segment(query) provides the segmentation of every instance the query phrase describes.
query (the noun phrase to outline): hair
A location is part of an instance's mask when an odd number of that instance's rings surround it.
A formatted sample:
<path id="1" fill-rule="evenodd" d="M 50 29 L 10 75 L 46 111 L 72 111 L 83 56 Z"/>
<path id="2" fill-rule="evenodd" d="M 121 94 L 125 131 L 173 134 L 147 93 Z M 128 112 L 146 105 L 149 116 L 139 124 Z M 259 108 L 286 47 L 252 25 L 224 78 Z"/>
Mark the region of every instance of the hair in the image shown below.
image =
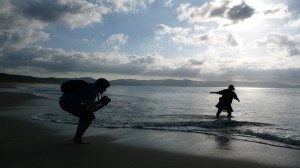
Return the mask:
<path id="1" fill-rule="evenodd" d="M 107 79 L 101 78 L 99 79 L 97 79 L 94 84 L 95 84 L 96 87 L 103 87 L 108 88 L 110 85 L 109 81 L 105 80 Z"/>
<path id="2" fill-rule="evenodd" d="M 234 86 L 233 85 L 229 85 L 228 88 L 230 90 L 235 90 Z"/>

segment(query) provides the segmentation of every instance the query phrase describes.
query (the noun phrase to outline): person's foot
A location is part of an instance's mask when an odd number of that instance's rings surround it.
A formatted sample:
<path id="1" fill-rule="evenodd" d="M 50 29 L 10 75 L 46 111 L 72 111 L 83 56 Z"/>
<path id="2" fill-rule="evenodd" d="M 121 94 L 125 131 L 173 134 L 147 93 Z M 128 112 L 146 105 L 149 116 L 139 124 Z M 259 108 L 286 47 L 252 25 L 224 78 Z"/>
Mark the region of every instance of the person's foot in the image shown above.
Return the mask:
<path id="1" fill-rule="evenodd" d="M 74 145 L 75 144 L 88 144 L 91 143 L 80 138 L 73 138 Z"/>

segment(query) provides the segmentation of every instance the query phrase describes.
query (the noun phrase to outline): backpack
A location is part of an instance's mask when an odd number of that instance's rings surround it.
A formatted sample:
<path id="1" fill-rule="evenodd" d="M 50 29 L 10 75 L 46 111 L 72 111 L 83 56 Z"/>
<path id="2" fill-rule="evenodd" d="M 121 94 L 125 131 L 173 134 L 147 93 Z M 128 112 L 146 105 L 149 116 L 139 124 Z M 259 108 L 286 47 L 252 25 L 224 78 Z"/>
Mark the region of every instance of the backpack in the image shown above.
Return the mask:
<path id="1" fill-rule="evenodd" d="M 64 81 L 66 82 L 62 83 L 60 87 L 62 92 L 65 93 L 74 93 L 78 90 L 84 87 L 85 86 L 86 86 L 90 83 L 85 82 L 87 81 L 81 80 L 67 80 L 69 81 Z"/>

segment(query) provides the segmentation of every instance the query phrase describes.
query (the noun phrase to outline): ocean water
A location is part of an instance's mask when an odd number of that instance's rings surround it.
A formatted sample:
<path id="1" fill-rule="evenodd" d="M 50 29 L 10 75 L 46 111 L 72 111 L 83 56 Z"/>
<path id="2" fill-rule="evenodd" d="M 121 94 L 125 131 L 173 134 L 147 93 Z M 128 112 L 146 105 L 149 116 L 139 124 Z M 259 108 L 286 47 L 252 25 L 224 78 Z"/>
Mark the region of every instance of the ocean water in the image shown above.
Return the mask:
<path id="1" fill-rule="evenodd" d="M 112 99 L 111 103 L 107 106 L 95 113 L 97 118 L 93 123 L 93 127 L 106 128 L 124 128 L 147 129 L 207 134 L 232 139 L 236 139 L 282 147 L 300 149 L 300 88 L 249 88 L 237 87 L 236 92 L 241 102 L 233 101 L 232 105 L 234 110 L 232 118 L 228 119 L 226 112 L 221 112 L 221 119 L 216 119 L 215 116 L 217 110 L 216 105 L 220 96 L 216 94 L 210 94 L 211 91 L 218 91 L 226 88 L 194 87 L 169 87 L 147 86 L 111 86 L 104 94 Z M 16 89 L 20 90 L 30 92 L 53 101 L 58 101 L 61 94 L 58 85 L 42 85 L 40 86 L 21 86 Z M 33 119 L 44 121 L 70 123 L 77 123 L 78 119 L 61 110 L 50 113 L 42 113 L 32 116 Z"/>

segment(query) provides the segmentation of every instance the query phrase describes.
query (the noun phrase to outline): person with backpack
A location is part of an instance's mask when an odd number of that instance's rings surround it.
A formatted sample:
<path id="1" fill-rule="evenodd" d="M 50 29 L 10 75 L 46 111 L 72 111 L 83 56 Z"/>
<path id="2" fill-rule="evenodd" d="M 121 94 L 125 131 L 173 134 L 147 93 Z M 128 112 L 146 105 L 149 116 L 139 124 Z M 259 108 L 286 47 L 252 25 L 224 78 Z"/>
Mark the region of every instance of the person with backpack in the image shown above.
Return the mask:
<path id="1" fill-rule="evenodd" d="M 228 118 L 230 118 L 233 111 L 231 104 L 233 99 L 236 99 L 239 103 L 240 101 L 235 92 L 234 91 L 235 89 L 233 85 L 229 85 L 228 89 L 225 89 L 218 92 L 210 92 L 210 94 L 219 94 L 223 96 L 219 98 L 219 102 L 218 103 L 215 107 L 219 108 L 216 114 L 216 118 L 219 118 L 219 116 L 222 111 L 222 110 L 226 110 L 228 114 Z"/>
<path id="2" fill-rule="evenodd" d="M 111 84 L 105 79 L 101 78 L 92 83 L 88 83 L 82 80 L 71 80 L 64 82 L 61 86 L 61 90 L 63 93 L 59 100 L 60 107 L 65 111 L 79 118 L 77 129 L 73 141 L 76 144 L 85 144 L 89 142 L 84 141 L 82 137 L 85 132 L 89 127 L 91 123 L 95 118 L 94 112 L 95 112 L 106 106 L 111 100 L 111 99 L 106 96 L 102 96 L 102 95 Z M 101 94 L 101 99 L 99 99 L 99 93 Z"/>

